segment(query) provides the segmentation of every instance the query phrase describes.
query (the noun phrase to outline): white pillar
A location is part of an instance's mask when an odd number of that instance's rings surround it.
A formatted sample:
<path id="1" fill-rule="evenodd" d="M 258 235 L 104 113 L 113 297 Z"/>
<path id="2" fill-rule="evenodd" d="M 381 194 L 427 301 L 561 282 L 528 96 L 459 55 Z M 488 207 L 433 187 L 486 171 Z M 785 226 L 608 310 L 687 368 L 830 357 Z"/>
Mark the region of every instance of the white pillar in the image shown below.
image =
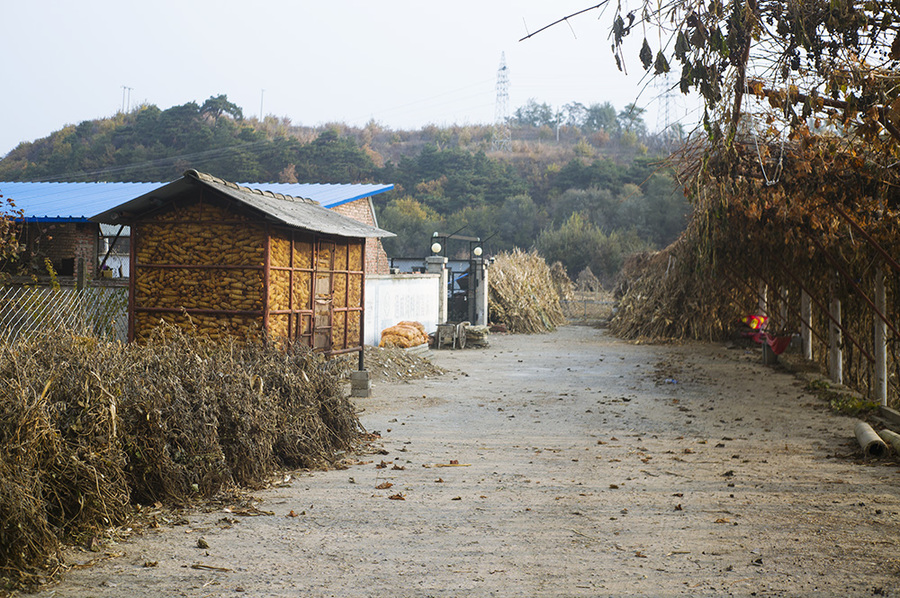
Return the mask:
<path id="1" fill-rule="evenodd" d="M 474 300 L 475 301 L 474 318 L 473 325 L 487 325 L 488 321 L 488 299 L 489 295 L 488 262 L 481 260 L 474 264 L 477 283 Z"/>
<path id="2" fill-rule="evenodd" d="M 875 357 L 875 378 L 874 399 L 883 405 L 888 406 L 887 385 L 887 324 L 876 312 L 875 317 L 874 343 Z M 886 315 L 886 296 L 884 276 L 884 270 L 882 266 L 878 265 L 875 272 L 875 306 L 880 313 Z"/>
<path id="3" fill-rule="evenodd" d="M 831 316 L 829 331 L 829 373 L 832 381 L 838 384 L 843 384 L 842 343 L 842 335 L 840 327 L 837 325 L 841 323 L 841 301 L 836 295 L 833 288 L 829 309 Z"/>
<path id="4" fill-rule="evenodd" d="M 768 287 L 764 282 L 760 282 L 758 286 L 758 315 L 768 315 L 768 304 L 767 299 Z"/>
<path id="5" fill-rule="evenodd" d="M 440 275 L 440 281 L 438 319 L 439 324 L 447 322 L 448 312 L 448 277 L 446 265 L 449 258 L 435 255 L 426 257 L 426 273 L 435 273 Z"/>
<path id="6" fill-rule="evenodd" d="M 801 337 L 803 358 L 811 362 L 813 358 L 812 333 L 811 325 L 812 319 L 811 298 L 805 290 L 801 290 L 801 319 L 803 320 L 801 324 Z"/>

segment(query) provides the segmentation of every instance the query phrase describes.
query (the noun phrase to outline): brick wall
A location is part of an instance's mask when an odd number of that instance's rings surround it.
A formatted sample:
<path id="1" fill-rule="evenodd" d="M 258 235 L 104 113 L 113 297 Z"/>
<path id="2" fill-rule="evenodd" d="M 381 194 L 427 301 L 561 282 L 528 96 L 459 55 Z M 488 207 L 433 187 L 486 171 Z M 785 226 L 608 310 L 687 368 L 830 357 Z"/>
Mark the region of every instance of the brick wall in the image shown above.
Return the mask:
<path id="1" fill-rule="evenodd" d="M 97 265 L 97 246 L 99 231 L 99 225 L 92 223 L 29 223 L 27 234 L 27 254 L 26 259 L 33 256 L 37 258 L 39 271 L 45 274 L 42 264 L 44 257 L 49 257 L 59 276 L 72 276 L 77 277 L 79 260 L 83 260 L 86 271 L 86 279 L 94 278 Z"/>
<path id="2" fill-rule="evenodd" d="M 388 274 L 390 270 L 390 263 L 380 239 L 370 237 L 366 242 L 366 274 Z M 342 215 L 372 226 L 376 226 L 374 215 L 368 198 L 364 198 L 332 208 L 332 210 Z"/>

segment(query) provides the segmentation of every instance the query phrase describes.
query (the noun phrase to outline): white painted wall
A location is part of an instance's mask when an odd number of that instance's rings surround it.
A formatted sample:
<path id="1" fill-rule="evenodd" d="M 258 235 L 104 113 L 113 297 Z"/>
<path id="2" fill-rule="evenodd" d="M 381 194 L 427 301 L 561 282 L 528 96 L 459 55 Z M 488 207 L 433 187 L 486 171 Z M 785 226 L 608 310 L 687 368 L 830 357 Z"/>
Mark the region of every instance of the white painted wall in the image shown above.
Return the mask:
<path id="1" fill-rule="evenodd" d="M 380 341 L 381 331 L 402 321 L 417 321 L 423 324 L 427 332 L 432 333 L 436 330 L 439 314 L 439 302 L 441 291 L 440 274 L 396 274 L 394 275 L 366 275 L 365 288 L 364 342 L 368 345 L 377 345 Z"/>

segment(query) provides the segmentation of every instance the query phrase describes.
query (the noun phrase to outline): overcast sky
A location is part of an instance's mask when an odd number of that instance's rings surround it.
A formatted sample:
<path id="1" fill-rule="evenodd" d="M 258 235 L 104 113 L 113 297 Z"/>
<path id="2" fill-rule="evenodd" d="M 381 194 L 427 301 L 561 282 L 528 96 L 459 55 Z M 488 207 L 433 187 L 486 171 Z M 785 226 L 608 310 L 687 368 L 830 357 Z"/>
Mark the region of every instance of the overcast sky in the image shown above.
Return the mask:
<path id="1" fill-rule="evenodd" d="M 294 124 L 317 125 L 335 121 L 361 126 L 371 119 L 390 129 L 419 128 L 427 124 L 445 125 L 489 123 L 494 121 L 497 72 L 502 51 L 508 64 L 510 113 L 531 98 L 558 107 L 575 100 L 586 105 L 610 101 L 618 110 L 633 101 L 648 109 L 646 120 L 651 131 L 664 119 L 659 89 L 652 86 L 640 93 L 642 72 L 635 51 L 631 53 L 628 77 L 616 71 L 608 37 L 609 11 L 593 10 L 520 43 L 519 38 L 557 19 L 598 3 L 594 0 L 457 0 L 451 3 L 420 0 L 262 0 L 253 1 L 159 0 L 143 3 L 106 0 L 32 0 L 6 3 L 3 9 L 0 111 L 0 157 L 23 141 L 37 140 L 68 124 L 110 116 L 123 108 L 149 102 L 163 109 L 225 93 L 247 116 L 270 115 L 289 117 Z M 676 120 L 689 104 L 678 95 L 669 119 Z"/>

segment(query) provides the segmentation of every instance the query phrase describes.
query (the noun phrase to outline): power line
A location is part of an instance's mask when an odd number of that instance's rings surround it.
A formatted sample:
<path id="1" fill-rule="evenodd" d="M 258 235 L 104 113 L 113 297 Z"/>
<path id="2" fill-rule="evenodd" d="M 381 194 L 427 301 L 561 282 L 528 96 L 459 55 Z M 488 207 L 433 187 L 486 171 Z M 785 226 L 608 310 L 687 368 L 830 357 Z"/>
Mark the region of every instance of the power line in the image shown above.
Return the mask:
<path id="1" fill-rule="evenodd" d="M 42 181 L 49 182 L 72 178 L 98 177 L 102 175 L 115 174 L 134 170 L 172 165 L 177 161 L 184 160 L 199 161 L 211 159 L 269 144 L 270 140 L 261 140 L 242 144 L 187 154 L 183 154 L 119 166 L 109 167 L 91 171 L 80 171 L 72 173 L 65 173 L 49 177 L 42 177 Z"/>

